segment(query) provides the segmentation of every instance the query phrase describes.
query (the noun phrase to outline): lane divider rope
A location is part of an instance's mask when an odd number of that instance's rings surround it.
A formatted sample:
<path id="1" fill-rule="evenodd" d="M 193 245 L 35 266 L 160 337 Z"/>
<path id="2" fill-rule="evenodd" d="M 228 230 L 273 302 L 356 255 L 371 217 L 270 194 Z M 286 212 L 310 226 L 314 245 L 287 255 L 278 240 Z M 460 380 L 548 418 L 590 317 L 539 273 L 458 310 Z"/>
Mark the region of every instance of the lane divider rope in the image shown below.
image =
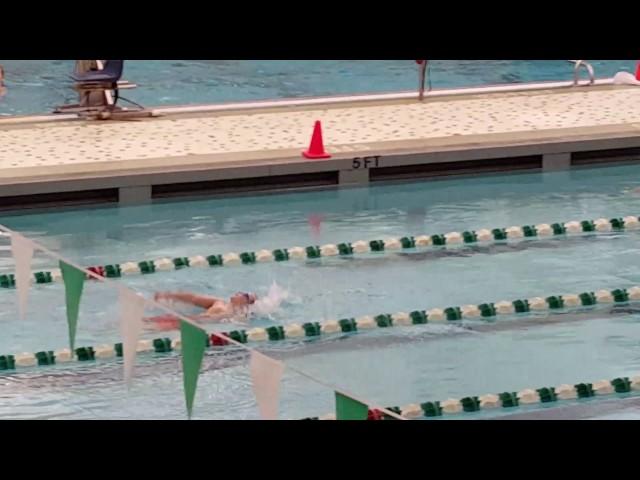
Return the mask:
<path id="1" fill-rule="evenodd" d="M 543 224 L 490 229 L 483 229 L 432 235 L 410 236 L 380 240 L 348 242 L 318 246 L 296 247 L 268 250 L 250 251 L 239 253 L 232 252 L 220 255 L 165 258 L 87 267 L 87 269 L 100 276 L 110 278 L 118 278 L 129 275 L 150 274 L 162 271 L 173 271 L 185 268 L 219 267 L 294 260 L 318 259 L 324 257 L 347 256 L 439 247 L 455 247 L 540 239 L 585 234 L 591 234 L 640 229 L 640 221 L 638 216 L 627 216 L 621 218 L 572 221 L 563 223 Z M 63 281 L 60 270 L 56 269 L 34 272 L 32 282 L 38 284 L 49 284 Z M 0 275 L 0 288 L 15 288 L 15 276 L 11 273 Z"/>
<path id="2" fill-rule="evenodd" d="M 207 333 L 195 320 L 180 313 L 172 310 L 167 306 L 152 299 L 146 299 L 143 298 L 145 305 L 151 305 L 171 315 L 174 315 L 182 324 L 186 323 L 202 330 L 205 338 L 205 343 L 209 343 L 211 337 L 221 338 L 225 343 L 232 343 L 241 350 L 253 355 L 257 353 L 263 356 L 256 349 L 227 337 L 223 336 L 217 332 Z M 42 245 L 35 241 L 31 240 L 33 248 L 41 251 L 50 256 L 59 260 L 76 269 L 84 272 L 84 274 L 95 278 L 106 285 L 112 287 L 120 292 L 127 291 L 131 294 L 141 295 L 128 287 L 100 276 L 51 251 Z M 305 378 L 323 387 L 364 404 L 371 404 L 371 403 L 342 388 L 318 378 L 293 365 L 286 365 L 287 370 Z M 383 406 L 373 405 L 388 415 L 399 420 L 406 420 L 394 412 L 388 411 Z M 0 223 L 0 231 L 9 234 L 12 239 L 19 233 L 10 230 Z M 282 368 L 285 368 L 285 364 L 280 362 Z M 203 349 L 207 345 L 202 345 Z M 47 356 L 48 351 L 44 356 Z"/>
<path id="3" fill-rule="evenodd" d="M 276 341 L 306 338 L 314 339 L 335 334 L 353 334 L 368 330 L 401 326 L 410 326 L 431 323 L 444 323 L 465 320 L 491 319 L 519 314 L 576 309 L 601 305 L 620 304 L 640 301 L 640 286 L 634 286 L 626 289 L 601 290 L 576 294 L 553 295 L 545 298 L 539 297 L 461 306 L 385 314 L 319 322 L 296 323 L 266 327 L 257 327 L 246 330 L 236 330 L 208 335 L 207 347 L 224 347 L 233 344 L 215 335 L 220 335 L 236 342 L 243 343 L 269 341 Z M 46 366 L 61 363 L 90 361 L 100 359 L 111 359 L 122 356 L 122 343 L 111 345 L 90 346 L 77 348 L 72 352 L 68 349 L 50 350 L 12 355 L 0 355 L 0 370 L 12 370 L 25 367 Z M 167 338 L 139 340 L 137 347 L 137 353 L 166 353 L 180 349 L 180 340 Z"/>
<path id="4" fill-rule="evenodd" d="M 518 392 L 510 391 L 497 394 L 488 394 L 480 396 L 471 396 L 458 399 L 451 398 L 443 401 L 428 402 L 411 404 L 400 407 L 396 406 L 385 408 L 409 419 L 438 417 L 498 409 L 512 409 L 518 407 L 530 406 L 553 403 L 561 401 L 573 400 L 640 392 L 640 375 L 631 377 L 619 377 L 612 380 L 602 380 L 591 383 L 563 384 L 555 387 L 527 388 Z M 377 409 L 369 409 L 368 420 L 388 420 L 392 418 Z M 327 414 L 320 417 L 308 417 L 300 420 L 335 420 L 335 414 Z"/>

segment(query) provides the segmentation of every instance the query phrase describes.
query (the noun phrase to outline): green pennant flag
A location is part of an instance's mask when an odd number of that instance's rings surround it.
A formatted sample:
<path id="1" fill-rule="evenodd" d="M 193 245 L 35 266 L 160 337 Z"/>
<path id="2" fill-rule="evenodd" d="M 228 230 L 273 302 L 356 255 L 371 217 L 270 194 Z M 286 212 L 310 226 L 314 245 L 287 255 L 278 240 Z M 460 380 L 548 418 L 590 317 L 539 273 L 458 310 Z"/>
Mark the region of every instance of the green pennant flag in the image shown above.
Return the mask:
<path id="1" fill-rule="evenodd" d="M 336 420 L 367 420 L 368 416 L 368 406 L 349 397 L 343 395 L 335 391 L 336 405 Z"/>
<path id="2" fill-rule="evenodd" d="M 74 351 L 76 332 L 80 301 L 86 276 L 84 272 L 60 260 L 59 264 L 65 286 L 66 300 L 66 309 L 69 335 L 70 347 L 71 351 Z"/>
<path id="3" fill-rule="evenodd" d="M 188 417 L 191 418 L 193 403 L 196 391 L 198 378 L 206 345 L 207 341 L 207 335 L 205 331 L 184 321 L 180 321 L 181 335 L 181 341 L 183 372 L 183 378 L 184 388 Z"/>

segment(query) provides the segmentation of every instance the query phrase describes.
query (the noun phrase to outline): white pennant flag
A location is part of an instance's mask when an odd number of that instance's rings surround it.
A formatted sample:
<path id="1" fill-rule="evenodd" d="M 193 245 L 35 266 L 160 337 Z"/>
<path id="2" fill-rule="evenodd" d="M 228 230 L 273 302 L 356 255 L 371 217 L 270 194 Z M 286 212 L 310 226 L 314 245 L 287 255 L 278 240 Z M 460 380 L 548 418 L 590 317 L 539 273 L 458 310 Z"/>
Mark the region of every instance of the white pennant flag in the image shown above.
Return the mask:
<path id="1" fill-rule="evenodd" d="M 20 317 L 24 320 L 26 313 L 29 289 L 31 282 L 31 265 L 34 249 L 34 245 L 32 241 L 17 233 L 11 232 L 11 246 L 13 255 L 15 262 L 15 282 L 18 299 L 18 304 Z"/>
<path id="2" fill-rule="evenodd" d="M 127 386 L 130 386 L 136 357 L 138 339 L 142 330 L 142 319 L 144 312 L 145 299 L 140 295 L 132 291 L 125 288 L 119 288 L 120 324 L 123 348 L 124 372 L 124 378 Z"/>
<path id="3" fill-rule="evenodd" d="M 278 420 L 279 395 L 280 381 L 285 367 L 283 363 L 272 359 L 255 351 L 251 351 L 250 368 L 253 384 L 253 390 L 257 400 L 259 412 L 263 420 Z"/>

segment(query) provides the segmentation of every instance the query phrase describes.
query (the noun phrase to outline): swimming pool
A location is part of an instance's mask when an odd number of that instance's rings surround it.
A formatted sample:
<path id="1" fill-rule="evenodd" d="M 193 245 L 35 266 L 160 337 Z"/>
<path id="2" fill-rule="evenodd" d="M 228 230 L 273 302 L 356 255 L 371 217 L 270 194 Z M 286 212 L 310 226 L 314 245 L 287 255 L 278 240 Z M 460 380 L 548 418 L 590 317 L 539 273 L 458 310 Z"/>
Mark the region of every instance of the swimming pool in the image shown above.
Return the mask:
<path id="1" fill-rule="evenodd" d="M 352 61 L 336 60 L 314 61 L 265 61 L 169 60 L 139 61 L 131 60 L 125 64 L 125 78 L 140 87 L 126 92 L 125 97 L 148 106 L 229 102 L 251 100 L 375 92 L 414 90 L 417 85 L 416 65 L 411 61 Z M 74 61 L 66 60 L 43 61 L 29 60 L 0 60 L 5 68 L 7 95 L 0 100 L 0 115 L 20 115 L 49 112 L 59 105 L 77 101 L 68 76 L 73 69 Z M 437 89 L 480 85 L 573 79 L 573 66 L 564 60 L 534 61 L 510 60 L 475 61 L 453 60 L 435 60 L 430 63 L 432 86 Z M 620 60 L 591 60 L 598 78 L 610 77 L 620 70 L 634 71 L 636 61 Z"/>
<path id="2" fill-rule="evenodd" d="M 489 176 L 322 191 L 196 200 L 139 207 L 68 211 L 3 217 L 0 222 L 24 233 L 85 266 L 126 261 L 299 246 L 400 236 L 639 214 L 640 199 L 628 191 L 636 186 L 637 165 L 564 172 Z M 532 297 L 640 285 L 638 232 L 611 233 L 602 235 L 541 241 L 529 244 L 458 250 L 449 254 L 386 254 L 210 269 L 189 269 L 119 279 L 144 293 L 181 289 L 226 296 L 238 290 L 264 292 L 273 281 L 289 289 L 293 300 L 271 318 L 255 321 L 264 326 Z M 382 405 L 395 405 L 596 380 L 640 373 L 640 315 L 632 311 L 612 314 L 607 309 L 594 312 L 588 319 L 555 323 L 543 320 L 522 327 L 522 319 L 507 320 L 509 328 L 469 329 L 452 324 L 400 327 L 311 342 L 299 341 L 269 342 L 259 348 L 322 379 Z M 24 370 L 0 376 L 0 418 L 185 418 L 179 357 L 159 354 L 141 358 L 133 388 L 128 392 L 122 384 L 120 362 L 100 362 Z M 15 353 L 61 348 L 67 345 L 62 284 L 38 285 L 31 290 L 29 318 L 18 321 L 13 291 L 0 289 L 0 352 Z M 206 355 L 195 404 L 195 418 L 258 418 L 244 353 L 231 350 Z M 95 345 L 119 341 L 116 294 L 91 281 L 86 285 L 76 344 Z M 291 419 L 333 412 L 333 392 L 289 372 L 285 375 L 281 392 L 281 417 Z M 14 270 L 8 250 L 0 250 L 0 274 Z M 33 270 L 52 268 L 52 262 L 37 255 Z M 310 226 L 309 217 L 321 218 L 319 233 Z"/>

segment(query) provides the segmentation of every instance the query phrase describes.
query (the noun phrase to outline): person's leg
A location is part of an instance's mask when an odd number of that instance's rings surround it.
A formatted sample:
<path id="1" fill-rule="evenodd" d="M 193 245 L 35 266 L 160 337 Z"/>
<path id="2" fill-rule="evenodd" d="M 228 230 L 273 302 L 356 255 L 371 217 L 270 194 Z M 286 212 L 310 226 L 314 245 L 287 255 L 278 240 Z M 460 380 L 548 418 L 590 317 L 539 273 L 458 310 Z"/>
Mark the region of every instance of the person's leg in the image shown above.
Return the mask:
<path id="1" fill-rule="evenodd" d="M 148 325 L 150 329 L 163 331 L 170 330 L 175 330 L 179 328 L 180 324 L 180 319 L 174 315 L 170 314 L 156 316 L 143 319 Z"/>

